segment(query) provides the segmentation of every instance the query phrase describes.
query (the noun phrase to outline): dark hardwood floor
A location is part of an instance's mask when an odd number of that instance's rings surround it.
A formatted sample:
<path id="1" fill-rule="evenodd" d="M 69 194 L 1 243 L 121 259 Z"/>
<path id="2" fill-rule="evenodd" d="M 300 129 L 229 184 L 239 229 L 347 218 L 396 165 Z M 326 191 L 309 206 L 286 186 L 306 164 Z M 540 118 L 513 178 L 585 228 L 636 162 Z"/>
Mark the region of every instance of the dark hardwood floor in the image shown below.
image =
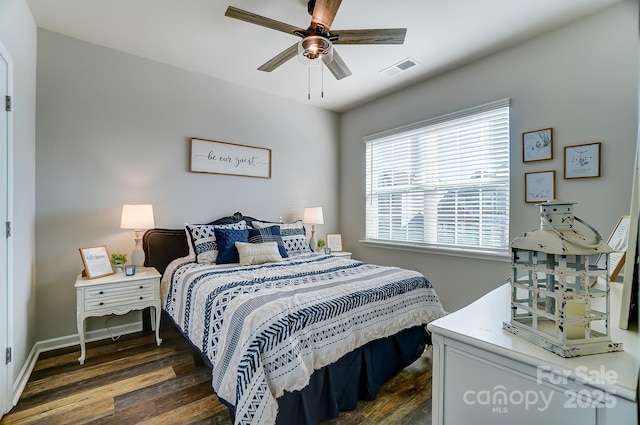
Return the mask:
<path id="1" fill-rule="evenodd" d="M 231 425 L 227 410 L 217 399 L 212 390 L 210 369 L 205 365 L 198 365 L 194 361 L 190 344 L 171 326 L 163 326 L 161 330 L 162 344 L 158 348 L 152 333 L 140 333 L 123 336 L 118 341 L 105 340 L 87 344 L 87 357 L 84 366 L 78 365 L 79 347 L 71 347 L 44 353 L 40 356 L 18 404 L 0 420 L 0 425 L 21 424 L 208 424 Z M 338 419 L 323 421 L 321 425 L 383 425 L 431 425 L 431 369 L 430 352 L 426 350 L 423 357 L 402 371 L 382 387 L 376 400 L 368 402 L 361 401 L 355 410 L 341 413 Z"/>

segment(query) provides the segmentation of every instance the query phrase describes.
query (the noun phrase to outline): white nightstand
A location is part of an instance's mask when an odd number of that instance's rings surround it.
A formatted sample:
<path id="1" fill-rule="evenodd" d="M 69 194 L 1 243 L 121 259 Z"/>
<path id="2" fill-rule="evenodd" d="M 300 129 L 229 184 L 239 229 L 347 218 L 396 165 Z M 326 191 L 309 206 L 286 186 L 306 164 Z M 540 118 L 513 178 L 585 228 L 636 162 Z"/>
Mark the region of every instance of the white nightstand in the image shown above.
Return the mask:
<path id="1" fill-rule="evenodd" d="M 135 276 L 126 276 L 123 272 L 103 277 L 92 279 L 79 275 L 75 283 L 77 302 L 77 324 L 81 350 L 81 355 L 78 360 L 81 366 L 84 362 L 86 353 L 85 344 L 85 319 L 88 317 L 103 316 L 111 314 L 124 314 L 133 310 L 140 310 L 150 306 L 153 310 L 151 316 L 152 329 L 155 329 L 157 345 L 160 345 L 162 341 L 159 336 L 159 329 L 161 312 L 160 280 L 162 275 L 154 268 L 137 268 Z"/>
<path id="2" fill-rule="evenodd" d="M 352 253 L 347 251 L 333 251 L 332 250 L 331 255 L 339 257 L 343 257 L 346 258 L 351 259 Z"/>

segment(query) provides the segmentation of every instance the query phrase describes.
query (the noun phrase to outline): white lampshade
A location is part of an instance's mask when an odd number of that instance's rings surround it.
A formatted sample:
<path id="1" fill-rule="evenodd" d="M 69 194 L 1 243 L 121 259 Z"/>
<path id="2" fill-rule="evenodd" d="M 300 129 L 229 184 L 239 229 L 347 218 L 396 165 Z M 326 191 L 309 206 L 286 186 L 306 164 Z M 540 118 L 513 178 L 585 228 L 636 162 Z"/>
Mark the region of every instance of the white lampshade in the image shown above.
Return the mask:
<path id="1" fill-rule="evenodd" d="M 135 229 L 135 246 L 131 256 L 131 260 L 134 265 L 138 267 L 144 267 L 145 255 L 142 247 L 140 234 L 141 230 L 155 227 L 152 204 L 130 205 L 124 204 L 122 209 L 121 224 L 122 229 Z"/>
<path id="2" fill-rule="evenodd" d="M 307 207 L 304 209 L 303 222 L 307 224 L 324 224 L 322 207 Z"/>
<path id="3" fill-rule="evenodd" d="M 132 229 L 139 230 L 152 228 L 155 226 L 154 222 L 153 209 L 152 205 L 148 204 L 132 205 L 128 205 L 124 204 L 122 209 L 121 224 L 121 229 Z"/>

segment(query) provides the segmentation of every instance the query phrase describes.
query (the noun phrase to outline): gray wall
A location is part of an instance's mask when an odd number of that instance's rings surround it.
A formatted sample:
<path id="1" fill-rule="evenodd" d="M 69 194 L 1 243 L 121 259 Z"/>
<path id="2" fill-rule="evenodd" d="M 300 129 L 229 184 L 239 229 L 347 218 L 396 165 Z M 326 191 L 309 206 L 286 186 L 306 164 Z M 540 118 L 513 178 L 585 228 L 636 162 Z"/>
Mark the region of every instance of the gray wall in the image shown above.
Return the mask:
<path id="1" fill-rule="evenodd" d="M 503 283 L 510 274 L 510 263 L 368 247 L 358 243 L 365 236 L 364 136 L 417 121 L 507 97 L 511 99 L 511 193 L 510 238 L 538 227 L 538 207 L 524 203 L 524 172 L 556 170 L 556 198 L 577 202 L 576 215 L 594 225 L 604 235 L 608 235 L 620 216 L 629 213 L 633 163 L 638 125 L 638 1 L 631 0 L 540 37 L 482 59 L 408 89 L 343 114 L 341 129 L 341 227 L 345 246 L 359 259 L 377 263 L 397 265 L 421 271 L 432 280 L 447 311 L 458 309 Z M 563 146 L 602 141 L 602 178 L 563 180 Z M 522 164 L 521 132 L 548 127 L 554 128 L 554 160 Z"/>
<path id="2" fill-rule="evenodd" d="M 37 29 L 25 0 L 2 0 L 0 4 L 0 41 L 9 52 L 12 58 L 14 67 L 13 90 L 13 171 L 14 196 L 13 203 L 13 281 L 11 282 L 13 293 L 12 306 L 14 314 L 13 327 L 13 380 L 15 381 L 35 342 L 36 299 L 35 292 L 35 152 L 36 136 L 35 132 L 36 110 L 36 63 Z"/>
<path id="3" fill-rule="evenodd" d="M 38 31 L 38 94 L 36 195 L 38 340 L 76 333 L 73 282 L 81 267 L 77 247 L 105 243 L 112 252 L 130 252 L 133 246 L 131 232 L 118 229 L 122 203 L 154 203 L 157 227 L 181 227 L 184 222 L 206 221 L 238 210 L 263 217 L 300 218 L 303 206 L 323 205 L 327 224 L 318 227 L 319 234 L 341 230 L 345 247 L 362 260 L 407 267 L 424 272 L 435 284 L 447 310 L 455 310 L 502 283 L 509 274 L 509 263 L 363 247 L 357 242 L 364 237 L 364 135 L 504 97 L 512 98 L 512 236 L 537 227 L 537 207 L 523 203 L 523 172 L 556 169 L 558 197 L 578 202 L 576 213 L 608 235 L 619 216 L 628 212 L 637 125 L 638 60 L 637 2 L 631 0 L 599 14 L 343 114 L 339 116 L 193 73 L 43 31 Z M 188 173 L 188 141 L 191 136 L 273 148 L 273 178 L 269 180 Z M 603 141 L 603 176 L 598 179 L 563 181 L 562 176 L 563 146 L 594 141 Z M 554 160 L 530 164 L 521 162 L 521 132 L 546 127 L 554 127 Z M 96 319 L 90 328 L 103 327 L 102 319 Z"/>
<path id="4" fill-rule="evenodd" d="M 323 206 L 326 224 L 317 227 L 320 234 L 338 230 L 338 115 L 191 72 L 83 42 L 43 30 L 38 30 L 36 195 L 37 263 L 37 338 L 43 340 L 76 333 L 74 280 L 82 268 L 78 247 L 106 244 L 110 252 L 130 253 L 133 248 L 133 232 L 119 229 L 122 203 L 152 203 L 154 208 L 156 227 L 181 228 L 185 222 L 206 222 L 239 211 L 256 217 L 270 219 L 301 219 L 304 206 Z M 204 138 L 272 149 L 272 179 L 192 173 L 188 171 L 189 137 Z M 104 327 L 104 318 L 90 319 L 89 329 Z M 122 322 L 136 319 L 123 317 Z"/>

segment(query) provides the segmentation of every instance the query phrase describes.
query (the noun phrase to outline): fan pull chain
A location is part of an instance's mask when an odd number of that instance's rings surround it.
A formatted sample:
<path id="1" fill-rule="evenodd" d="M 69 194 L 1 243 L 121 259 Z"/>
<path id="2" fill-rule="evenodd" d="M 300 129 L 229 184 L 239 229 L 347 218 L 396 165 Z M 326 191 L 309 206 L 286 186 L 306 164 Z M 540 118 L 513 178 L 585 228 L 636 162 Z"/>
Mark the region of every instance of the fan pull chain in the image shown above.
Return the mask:
<path id="1" fill-rule="evenodd" d="M 325 97 L 324 96 L 324 64 L 321 64 L 321 98 Z"/>
<path id="2" fill-rule="evenodd" d="M 308 88 L 307 95 L 309 101 L 311 99 L 310 95 L 311 77 L 311 60 L 307 60 L 307 82 Z M 324 63 L 320 63 L 321 72 L 321 98 L 324 98 Z M 315 60 L 320 60 L 321 62 L 321 59 L 317 59 Z"/>
<path id="3" fill-rule="evenodd" d="M 308 66 L 308 100 L 310 100 L 310 83 L 311 75 L 310 77 L 311 71 L 311 67 L 310 60 L 307 62 Z"/>

